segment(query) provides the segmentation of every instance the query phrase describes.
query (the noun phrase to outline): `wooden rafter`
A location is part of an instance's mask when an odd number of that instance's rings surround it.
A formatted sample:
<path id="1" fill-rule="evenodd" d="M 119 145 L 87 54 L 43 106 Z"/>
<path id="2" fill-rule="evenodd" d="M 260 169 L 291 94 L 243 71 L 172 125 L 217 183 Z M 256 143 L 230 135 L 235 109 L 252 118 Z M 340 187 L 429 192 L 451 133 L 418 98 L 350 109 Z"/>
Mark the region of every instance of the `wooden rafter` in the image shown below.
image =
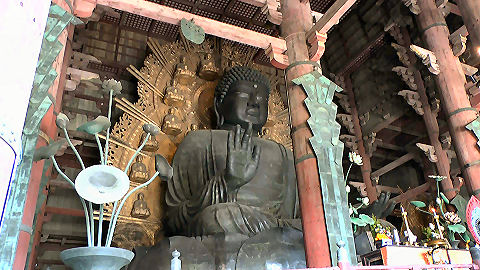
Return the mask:
<path id="1" fill-rule="evenodd" d="M 350 8 L 357 0 L 337 0 L 327 11 L 320 19 L 312 28 L 312 29 L 307 32 L 307 37 L 311 35 L 316 32 L 318 32 L 322 34 L 326 34 L 329 30 L 332 27 L 338 23 L 340 19 Z"/>
<path id="2" fill-rule="evenodd" d="M 180 24 L 181 19 L 194 20 L 195 24 L 196 24 L 204 29 L 205 33 L 226 39 L 245 44 L 255 47 L 265 49 L 271 46 L 281 51 L 286 51 L 286 44 L 284 40 L 250 30 L 228 24 L 169 7 L 157 4 L 152 2 L 140 0 L 98 0 L 97 4 L 103 5 L 149 18 L 176 25 Z"/>
<path id="3" fill-rule="evenodd" d="M 414 158 L 414 154 L 412 153 L 408 153 L 406 154 L 394 161 L 388 164 L 374 172 L 372 172 L 371 177 L 373 178 L 378 177 L 396 168 Z"/>

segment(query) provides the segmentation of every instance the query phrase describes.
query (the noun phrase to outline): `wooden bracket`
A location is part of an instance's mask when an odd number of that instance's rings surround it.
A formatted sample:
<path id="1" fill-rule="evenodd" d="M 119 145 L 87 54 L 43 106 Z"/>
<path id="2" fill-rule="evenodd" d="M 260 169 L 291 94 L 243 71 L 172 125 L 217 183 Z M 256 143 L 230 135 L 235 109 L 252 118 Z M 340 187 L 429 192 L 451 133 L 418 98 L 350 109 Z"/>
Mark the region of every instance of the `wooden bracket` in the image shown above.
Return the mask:
<path id="1" fill-rule="evenodd" d="M 421 10 L 419 5 L 417 4 L 417 0 L 402 0 L 403 3 L 409 8 L 412 13 L 416 15 L 420 14 Z"/>
<path id="2" fill-rule="evenodd" d="M 456 35 L 450 35 L 449 39 L 454 55 L 458 57 L 464 53 L 466 49 L 466 45 L 467 37 L 462 35 L 463 34 L 458 34 Z"/>
<path id="3" fill-rule="evenodd" d="M 315 32 L 310 36 L 306 38 L 310 46 L 309 47 L 309 56 L 311 61 L 319 61 L 322 56 L 323 56 L 325 49 L 325 43 L 327 38 L 327 34 L 321 34 L 319 31 Z"/>
<path id="4" fill-rule="evenodd" d="M 97 0 L 75 0 L 73 5 L 74 11 L 74 15 L 75 15 L 81 18 L 87 18 L 92 16 L 93 11 L 95 8 L 97 4 Z"/>
<path id="5" fill-rule="evenodd" d="M 442 147 L 442 149 L 446 150 L 451 148 L 452 140 L 452 139 L 449 133 L 447 132 L 441 135 L 440 135 L 439 139 L 441 143 Z"/>
<path id="6" fill-rule="evenodd" d="M 398 43 L 404 43 L 404 37 L 400 28 L 398 25 L 399 24 L 392 19 L 391 19 L 384 28 L 384 31 L 389 33 Z"/>
<path id="7" fill-rule="evenodd" d="M 267 19 L 271 22 L 276 25 L 280 25 L 282 21 L 283 17 L 282 13 L 278 10 L 280 10 L 280 1 L 278 0 L 266 0 L 262 8 L 261 9 L 262 13 L 267 15 Z"/>
<path id="8" fill-rule="evenodd" d="M 347 128 L 348 132 L 351 134 L 355 134 L 354 125 L 352 115 L 346 114 L 337 114 L 337 119 L 339 119 L 342 125 Z"/>
<path id="9" fill-rule="evenodd" d="M 375 186 L 377 193 L 377 195 L 381 193 L 382 192 L 389 192 L 393 194 L 401 194 L 402 192 L 403 191 L 399 188 L 397 188 L 386 186 L 377 185 Z M 367 196 L 366 187 L 364 183 L 362 182 L 357 182 L 351 181 L 347 183 L 356 188 L 359 193 L 363 196 Z"/>
<path id="10" fill-rule="evenodd" d="M 351 152 L 357 152 L 358 150 L 358 146 L 356 136 L 352 135 L 345 134 L 339 136 L 339 140 L 343 142 L 347 148 L 349 148 Z"/>
<path id="11" fill-rule="evenodd" d="M 435 1 L 436 3 L 437 8 L 442 8 L 446 7 L 446 6 L 448 2 L 448 0 L 437 0 Z"/>
<path id="12" fill-rule="evenodd" d="M 370 157 L 372 156 L 377 147 L 376 138 L 376 133 L 374 132 L 370 133 L 370 134 L 363 137 L 364 144 L 366 152 L 366 154 Z"/>
<path id="13" fill-rule="evenodd" d="M 434 147 L 430 145 L 420 143 L 416 143 L 416 146 L 422 150 L 430 161 L 433 162 L 437 162 L 438 160 L 437 156 L 436 156 Z"/>
<path id="14" fill-rule="evenodd" d="M 411 62 L 408 55 L 407 48 L 395 43 L 391 43 L 391 46 L 396 50 L 398 58 L 402 63 L 403 65 L 408 66 L 412 63 Z"/>
<path id="15" fill-rule="evenodd" d="M 417 90 L 417 86 L 415 82 L 414 76 L 414 72 L 408 68 L 402 66 L 399 66 L 392 68 L 392 71 L 396 72 L 409 87 L 409 88 L 413 90 Z"/>
<path id="16" fill-rule="evenodd" d="M 71 67 L 77 69 L 82 69 L 82 70 L 86 69 L 89 63 L 91 62 L 101 64 L 102 62 L 95 57 L 94 56 L 75 51 L 73 51 L 72 56 L 71 63 Z"/>
<path id="17" fill-rule="evenodd" d="M 431 110 L 434 116 L 437 117 L 441 107 L 440 106 L 440 100 L 436 98 L 432 99 L 434 100 L 431 100 L 430 104 L 431 106 Z"/>
<path id="18" fill-rule="evenodd" d="M 428 70 L 433 74 L 437 75 L 441 72 L 440 71 L 435 54 L 431 51 L 425 49 L 415 45 L 410 45 L 410 49 L 419 57 L 422 59 L 423 64 L 427 66 Z"/>
<path id="19" fill-rule="evenodd" d="M 470 76 L 472 76 L 478 72 L 478 68 L 468 65 L 464 63 L 461 63 L 462 69 L 465 75 Z"/>
<path id="20" fill-rule="evenodd" d="M 266 50 L 265 48 L 265 52 L 268 57 L 269 57 L 271 64 L 275 67 L 279 69 L 286 69 L 289 65 L 289 63 L 288 56 L 283 53 L 286 52 L 282 49 L 273 47 L 271 43 Z"/>
<path id="21" fill-rule="evenodd" d="M 365 126 L 370 119 L 370 114 L 371 113 L 367 112 L 361 115 L 359 115 L 360 124 L 361 126 Z"/>
<path id="22" fill-rule="evenodd" d="M 403 97 L 407 102 L 415 111 L 417 114 L 422 115 L 424 114 L 424 110 L 421 103 L 419 94 L 417 92 L 409 90 L 402 90 L 398 92 L 398 95 Z"/>
<path id="23" fill-rule="evenodd" d="M 340 106 L 348 113 L 351 113 L 351 106 L 348 97 L 348 95 L 343 94 L 335 93 L 335 96 L 337 96 L 339 101 Z"/>

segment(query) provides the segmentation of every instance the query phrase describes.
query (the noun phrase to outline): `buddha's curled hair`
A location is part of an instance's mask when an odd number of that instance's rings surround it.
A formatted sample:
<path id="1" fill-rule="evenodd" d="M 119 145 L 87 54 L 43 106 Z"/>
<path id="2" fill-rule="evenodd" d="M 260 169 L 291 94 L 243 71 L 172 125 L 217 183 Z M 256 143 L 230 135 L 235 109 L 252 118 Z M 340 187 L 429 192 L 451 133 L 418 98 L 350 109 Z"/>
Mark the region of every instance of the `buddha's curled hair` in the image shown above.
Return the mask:
<path id="1" fill-rule="evenodd" d="M 237 82 L 243 80 L 263 85 L 267 90 L 268 94 L 270 94 L 270 83 L 267 77 L 266 77 L 258 71 L 254 69 L 242 66 L 235 66 L 225 72 L 222 78 L 216 87 L 215 94 L 216 102 L 222 103 L 223 99 L 228 91 L 229 91 L 231 86 Z"/>

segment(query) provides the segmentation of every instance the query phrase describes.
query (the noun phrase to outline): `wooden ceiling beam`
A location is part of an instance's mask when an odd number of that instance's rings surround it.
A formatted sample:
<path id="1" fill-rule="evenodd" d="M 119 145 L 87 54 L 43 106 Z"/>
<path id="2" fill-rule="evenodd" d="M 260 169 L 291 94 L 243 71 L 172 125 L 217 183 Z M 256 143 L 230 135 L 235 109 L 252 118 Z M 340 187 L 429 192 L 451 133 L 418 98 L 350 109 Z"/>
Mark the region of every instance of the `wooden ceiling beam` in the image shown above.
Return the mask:
<path id="1" fill-rule="evenodd" d="M 423 133 L 419 131 L 412 130 L 404 128 L 405 127 L 400 127 L 392 125 L 389 125 L 384 128 L 401 133 L 418 137 L 421 137 L 425 135 L 425 132 Z"/>
<path id="2" fill-rule="evenodd" d="M 374 127 L 371 131 L 372 132 L 377 133 L 385 128 L 386 128 L 392 124 L 394 122 L 402 117 L 405 113 L 406 112 L 402 112 L 391 116 L 387 119 L 381 122 Z"/>
<path id="3" fill-rule="evenodd" d="M 221 22 L 176 9 L 151 2 L 142 0 L 97 0 L 97 4 L 103 5 L 160 21 L 176 25 L 180 24 L 181 19 L 194 20 L 195 24 L 203 28 L 206 34 L 213 35 L 222 38 L 260 48 L 267 49 L 270 45 L 280 51 L 286 51 L 286 45 L 285 40 L 256 32 L 252 30 L 246 29 Z"/>
<path id="4" fill-rule="evenodd" d="M 430 181 L 412 189 L 410 189 L 403 193 L 391 199 L 390 200 L 390 201 L 394 201 L 398 203 L 408 201 L 414 199 L 421 194 L 425 193 L 426 192 L 432 187 L 432 183 Z"/>
<path id="5" fill-rule="evenodd" d="M 402 165 L 415 157 L 413 153 L 408 153 L 406 154 L 394 161 L 386 165 L 379 169 L 374 172 L 372 172 L 371 177 L 372 179 L 376 177 L 378 177 L 389 172 L 398 167 Z"/>
<path id="6" fill-rule="evenodd" d="M 326 34 L 332 27 L 338 23 L 340 19 L 353 5 L 358 0 L 337 0 L 307 33 L 307 38 L 316 32 L 318 32 L 321 34 Z"/>

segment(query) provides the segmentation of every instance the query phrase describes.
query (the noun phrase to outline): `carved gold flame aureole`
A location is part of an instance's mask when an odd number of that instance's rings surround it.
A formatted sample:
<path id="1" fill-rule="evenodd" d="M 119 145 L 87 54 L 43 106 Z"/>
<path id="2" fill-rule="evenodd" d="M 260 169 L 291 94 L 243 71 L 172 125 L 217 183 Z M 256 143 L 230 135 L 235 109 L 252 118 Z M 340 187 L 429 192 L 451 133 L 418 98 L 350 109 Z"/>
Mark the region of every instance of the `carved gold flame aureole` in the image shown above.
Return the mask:
<path id="1" fill-rule="evenodd" d="M 153 53 L 147 57 L 142 68 L 138 70 L 131 66 L 127 70 L 138 79 L 138 90 L 139 100 L 133 104 L 124 99 L 116 99 L 116 106 L 125 112 L 114 126 L 112 132 L 108 162 L 120 169 L 124 169 L 133 153 L 141 143 L 143 134 L 142 125 L 146 123 L 155 123 L 163 132 L 148 142 L 139 159 L 145 166 L 139 164 L 131 167 L 140 169 L 147 167 L 147 177 L 143 177 L 144 172 L 130 171 L 131 180 L 131 188 L 139 185 L 143 178 L 149 179 L 154 172 L 154 154 L 162 154 L 170 163 L 178 145 L 189 131 L 199 129 L 210 129 L 214 127 L 215 118 L 213 108 L 214 89 L 224 70 L 236 65 L 249 66 L 259 70 L 270 79 L 272 89 L 269 101 L 269 118 L 260 136 L 283 144 L 288 148 L 292 147 L 289 124 L 288 112 L 279 90 L 280 82 L 284 82 L 282 76 L 277 70 L 253 63 L 254 50 L 241 53 L 239 47 L 216 39 L 208 39 L 200 45 L 188 43 L 184 39 L 172 43 L 160 44 L 157 40 L 149 39 L 147 44 Z M 138 198 L 137 194 L 130 196 L 121 212 L 113 241 L 116 246 L 130 249 L 136 246 L 151 246 L 163 237 L 162 222 L 165 206 L 164 197 L 166 184 L 158 180 L 139 192 L 145 194 L 144 199 L 151 214 L 144 219 L 132 217 L 133 207 L 144 204 L 135 203 Z M 107 218 L 111 213 L 113 205 L 107 205 Z"/>

